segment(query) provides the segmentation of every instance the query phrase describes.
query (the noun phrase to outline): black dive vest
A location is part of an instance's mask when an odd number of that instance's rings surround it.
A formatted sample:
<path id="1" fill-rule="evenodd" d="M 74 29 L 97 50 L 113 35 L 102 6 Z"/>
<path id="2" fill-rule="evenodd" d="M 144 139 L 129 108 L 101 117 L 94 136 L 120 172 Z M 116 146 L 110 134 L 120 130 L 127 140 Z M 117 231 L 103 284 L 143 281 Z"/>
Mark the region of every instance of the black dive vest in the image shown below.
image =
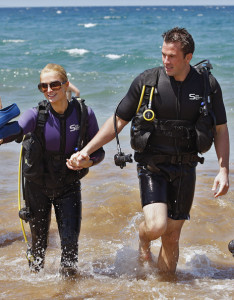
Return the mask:
<path id="1" fill-rule="evenodd" d="M 204 91 L 203 98 L 200 109 L 200 114 L 196 122 L 192 122 L 185 120 L 169 120 L 159 119 L 153 116 L 155 112 L 151 110 L 151 103 L 153 94 L 158 94 L 157 87 L 160 74 L 163 71 L 161 67 L 152 69 L 150 72 L 145 72 L 143 80 L 143 86 L 141 96 L 136 114 L 132 121 L 131 128 L 131 145 L 135 151 L 135 161 L 142 161 L 142 158 L 149 154 L 163 154 L 168 157 L 168 155 L 180 156 L 191 154 L 191 160 L 197 160 L 193 157 L 198 157 L 197 161 L 201 162 L 199 157 L 197 155 L 198 152 L 203 153 L 209 150 L 213 142 L 214 137 L 215 117 L 212 111 L 210 99 L 211 90 L 209 76 L 209 72 L 199 64 L 195 66 L 198 73 L 202 73 L 204 80 Z M 185 161 L 188 161 L 187 156 Z"/>
<path id="2" fill-rule="evenodd" d="M 44 128 L 48 117 L 48 112 L 52 106 L 45 100 L 38 104 L 38 117 L 35 131 L 26 135 L 22 143 L 23 148 L 22 151 L 22 177 L 37 184 L 52 189 L 61 188 L 74 182 L 75 182 L 88 174 L 89 170 L 88 167 L 78 171 L 68 169 L 66 165 L 66 159 L 70 157 L 75 151 L 66 155 L 63 153 L 47 151 L 45 148 Z M 81 149 L 88 143 L 87 136 L 87 109 L 83 99 L 73 98 L 72 101 L 74 103 L 80 123 L 80 131 L 79 138 L 77 142 L 77 149 Z"/>

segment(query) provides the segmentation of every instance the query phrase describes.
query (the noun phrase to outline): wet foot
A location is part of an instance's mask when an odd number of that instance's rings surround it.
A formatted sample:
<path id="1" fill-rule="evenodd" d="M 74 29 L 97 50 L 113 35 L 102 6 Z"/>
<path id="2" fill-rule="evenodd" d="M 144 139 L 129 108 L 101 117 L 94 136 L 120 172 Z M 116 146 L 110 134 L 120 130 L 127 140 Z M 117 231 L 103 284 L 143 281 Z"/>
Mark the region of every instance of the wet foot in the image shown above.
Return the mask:
<path id="1" fill-rule="evenodd" d="M 139 257 L 139 262 L 142 264 L 146 262 L 150 263 L 149 264 L 153 262 L 152 255 L 150 250 L 150 246 L 143 246 L 141 242 L 139 242 L 139 254 L 138 259 Z"/>

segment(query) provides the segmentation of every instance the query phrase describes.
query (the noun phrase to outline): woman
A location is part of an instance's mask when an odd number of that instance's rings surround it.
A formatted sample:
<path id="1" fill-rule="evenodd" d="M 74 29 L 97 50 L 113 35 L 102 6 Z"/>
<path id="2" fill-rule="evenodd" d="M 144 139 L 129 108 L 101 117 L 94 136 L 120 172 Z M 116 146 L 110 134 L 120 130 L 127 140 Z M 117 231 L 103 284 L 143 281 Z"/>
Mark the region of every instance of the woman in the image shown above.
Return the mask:
<path id="1" fill-rule="evenodd" d="M 83 128 L 86 128 L 86 141 L 80 141 L 83 146 L 98 132 L 98 126 L 96 118 L 91 108 L 79 105 L 77 100 L 68 101 L 66 95 L 69 84 L 66 72 L 62 66 L 55 64 L 49 64 L 41 71 L 40 78 L 40 83 L 38 87 L 47 100 L 40 103 L 39 107 L 30 109 L 21 116 L 18 121 L 19 125 L 22 129 L 22 135 L 31 134 L 29 139 L 23 141 L 25 156 L 23 163 L 23 170 L 25 177 L 25 181 L 24 190 L 26 205 L 30 212 L 29 222 L 32 236 L 32 242 L 31 253 L 33 257 L 33 261 L 29 261 L 30 269 L 36 272 L 42 269 L 44 265 L 45 254 L 51 217 L 51 209 L 53 204 L 61 242 L 61 263 L 60 272 L 64 275 L 72 275 L 77 272 L 78 254 L 78 239 L 80 231 L 81 219 L 81 199 L 80 178 L 87 174 L 88 168 L 102 161 L 104 157 L 104 150 L 101 148 L 93 153 L 90 160 L 85 161 L 79 171 L 71 171 L 66 166 L 66 159 L 70 157 L 77 149 L 79 137 L 84 132 Z M 3 143 L 11 141 L 17 137 L 15 136 L 4 139 Z M 87 116 L 84 121 L 84 108 L 87 108 Z M 81 123 L 81 118 L 83 118 L 83 126 Z"/>

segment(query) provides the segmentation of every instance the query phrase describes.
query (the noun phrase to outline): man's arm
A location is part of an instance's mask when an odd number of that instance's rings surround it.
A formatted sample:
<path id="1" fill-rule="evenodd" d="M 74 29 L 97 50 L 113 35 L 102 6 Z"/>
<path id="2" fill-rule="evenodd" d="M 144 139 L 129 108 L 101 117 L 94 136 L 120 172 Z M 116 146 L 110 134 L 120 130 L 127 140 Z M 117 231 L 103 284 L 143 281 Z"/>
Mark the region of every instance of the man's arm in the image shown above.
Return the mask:
<path id="1" fill-rule="evenodd" d="M 72 93 L 76 94 L 75 95 L 75 97 L 80 97 L 80 90 L 74 85 L 70 82 L 69 81 L 69 85 L 67 91 L 67 97 L 69 101 L 70 101 L 72 97 Z"/>
<path id="2" fill-rule="evenodd" d="M 228 179 L 229 171 L 229 154 L 230 150 L 229 141 L 229 136 L 227 124 L 223 124 L 221 125 L 217 125 L 216 128 L 216 133 L 214 141 L 215 148 L 219 164 L 220 169 L 218 174 L 215 178 L 214 183 L 212 189 L 214 192 L 214 197 L 217 198 L 218 196 L 225 195 L 227 192 L 229 188 L 229 177 Z"/>
<path id="3" fill-rule="evenodd" d="M 89 161 L 89 155 L 91 154 L 101 147 L 109 142 L 115 138 L 115 133 L 113 117 L 112 115 L 104 124 L 100 129 L 96 135 L 94 137 L 81 151 L 74 154 L 73 154 L 69 160 L 67 160 L 67 164 L 68 168 L 75 170 L 87 166 L 87 161 Z M 128 121 L 125 121 L 120 118 L 116 116 L 116 125 L 118 133 L 128 124 Z"/>

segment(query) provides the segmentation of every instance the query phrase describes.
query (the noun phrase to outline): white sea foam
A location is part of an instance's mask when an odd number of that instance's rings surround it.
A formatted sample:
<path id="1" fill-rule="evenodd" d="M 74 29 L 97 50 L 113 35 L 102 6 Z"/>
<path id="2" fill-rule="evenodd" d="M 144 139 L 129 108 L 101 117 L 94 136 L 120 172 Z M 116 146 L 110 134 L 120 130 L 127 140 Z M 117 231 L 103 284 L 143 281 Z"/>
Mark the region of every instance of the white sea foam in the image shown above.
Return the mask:
<path id="1" fill-rule="evenodd" d="M 112 60 L 116 60 L 121 58 L 123 55 L 109 54 L 107 54 L 106 57 Z"/>
<path id="2" fill-rule="evenodd" d="M 63 11 L 59 10 L 55 12 L 58 14 L 62 14 L 62 12 Z"/>
<path id="3" fill-rule="evenodd" d="M 122 17 L 120 16 L 104 16 L 104 19 L 119 19 Z"/>
<path id="4" fill-rule="evenodd" d="M 219 206 L 226 207 L 227 207 L 228 203 L 222 198 L 218 198 L 217 201 L 219 205 Z"/>
<path id="5" fill-rule="evenodd" d="M 3 40 L 3 43 L 21 43 L 25 42 L 25 40 L 17 39 L 10 39 L 8 40 Z"/>
<path id="6" fill-rule="evenodd" d="M 84 49 L 75 48 L 73 49 L 69 49 L 64 51 L 66 52 L 73 56 L 81 56 L 89 52 L 88 50 Z"/>
<path id="7" fill-rule="evenodd" d="M 91 28 L 97 26 L 97 24 L 93 23 L 88 23 L 83 25 L 85 26 L 83 27 L 87 28 Z"/>

